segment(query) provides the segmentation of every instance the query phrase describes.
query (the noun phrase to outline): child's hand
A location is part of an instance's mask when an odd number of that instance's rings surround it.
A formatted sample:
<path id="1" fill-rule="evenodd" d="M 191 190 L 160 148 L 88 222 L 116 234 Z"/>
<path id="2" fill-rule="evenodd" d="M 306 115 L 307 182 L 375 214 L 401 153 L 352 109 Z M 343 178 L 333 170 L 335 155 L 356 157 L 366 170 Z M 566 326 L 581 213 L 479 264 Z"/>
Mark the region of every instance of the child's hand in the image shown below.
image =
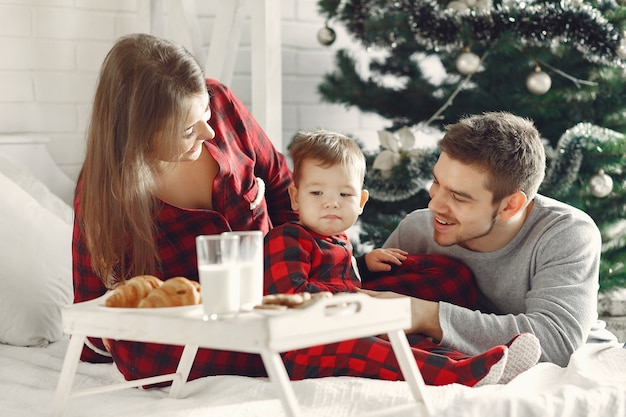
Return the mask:
<path id="1" fill-rule="evenodd" d="M 395 248 L 378 248 L 365 255 L 365 262 L 370 272 L 379 272 L 390 271 L 393 265 L 401 265 L 403 261 L 407 259 L 408 252 Z"/>
<path id="2" fill-rule="evenodd" d="M 111 353 L 111 340 L 106 338 L 102 338 L 102 341 L 105 348 L 107 352 Z"/>

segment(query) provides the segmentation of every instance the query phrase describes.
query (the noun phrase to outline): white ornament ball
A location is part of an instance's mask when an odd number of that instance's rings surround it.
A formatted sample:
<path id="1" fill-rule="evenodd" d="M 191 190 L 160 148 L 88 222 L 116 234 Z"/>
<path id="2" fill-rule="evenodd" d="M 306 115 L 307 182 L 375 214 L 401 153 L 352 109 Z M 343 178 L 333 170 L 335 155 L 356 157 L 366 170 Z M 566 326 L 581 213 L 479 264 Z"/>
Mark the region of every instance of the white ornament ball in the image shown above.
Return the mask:
<path id="1" fill-rule="evenodd" d="M 612 191 L 613 187 L 613 180 L 609 175 L 605 174 L 603 170 L 599 170 L 599 172 L 590 179 L 589 184 L 589 190 L 594 197 L 600 198 L 604 198 L 608 196 Z"/>
<path id="2" fill-rule="evenodd" d="M 492 4 L 491 0 L 477 0 L 475 7 L 476 10 L 489 10 L 492 8 Z"/>
<path id="3" fill-rule="evenodd" d="M 478 70 L 480 66 L 480 58 L 475 54 L 471 52 L 463 52 L 457 57 L 456 62 L 456 67 L 459 73 L 464 75 L 468 75 L 475 74 Z"/>
<path id="4" fill-rule="evenodd" d="M 526 86 L 529 92 L 535 95 L 542 95 L 546 93 L 550 90 L 551 86 L 551 80 L 550 76 L 546 73 L 542 71 L 535 71 L 528 76 L 526 80 Z"/>
<path id="5" fill-rule="evenodd" d="M 624 39 L 621 40 L 616 52 L 618 56 L 622 59 L 626 59 L 626 39 L 622 38 Z M 626 34 L 622 34 L 623 38 L 624 36 L 625 38 Z"/>
<path id="6" fill-rule="evenodd" d="M 336 35 L 335 31 L 331 28 L 327 26 L 324 26 L 318 31 L 317 36 L 319 43 L 325 46 L 330 46 L 336 39 Z"/>
<path id="7" fill-rule="evenodd" d="M 447 8 L 452 10 L 459 11 L 467 10 L 469 8 L 467 4 L 461 1 L 454 0 L 450 2 L 449 2 L 447 6 Z"/>

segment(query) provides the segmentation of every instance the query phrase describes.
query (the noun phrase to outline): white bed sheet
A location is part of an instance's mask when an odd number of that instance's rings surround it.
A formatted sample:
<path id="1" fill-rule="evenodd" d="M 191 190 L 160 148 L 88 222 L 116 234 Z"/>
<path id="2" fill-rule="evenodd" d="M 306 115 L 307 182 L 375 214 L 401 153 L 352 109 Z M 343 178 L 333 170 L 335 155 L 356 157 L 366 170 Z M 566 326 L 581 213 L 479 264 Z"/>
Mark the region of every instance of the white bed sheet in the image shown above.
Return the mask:
<path id="1" fill-rule="evenodd" d="M 456 384 L 440 387 L 427 386 L 427 394 L 432 398 L 437 416 L 581 417 L 585 416 L 602 417 L 626 416 L 626 350 L 618 343 L 586 345 L 574 354 L 567 369 L 550 364 L 539 364 L 507 384 L 470 388 Z M 272 385 L 264 378 L 252 378 L 237 376 L 218 376 L 203 378 L 187 383 L 181 399 L 169 399 L 167 388 L 146 390 L 134 388 L 70 399 L 64 415 L 68 417 L 121 417 L 201 417 L 211 416 L 250 417 L 285 416 L 284 412 Z M 46 347 L 31 348 L 0 345 L 0 415 L 9 417 L 30 417 L 49 416 L 67 344 L 67 338 Z M 333 377 L 292 382 L 304 416 L 359 416 L 377 409 L 387 409 L 410 402 L 412 398 L 406 383 L 349 377 Z M 123 381 L 114 365 L 79 363 L 75 381 L 82 389 Z M 410 410 L 394 413 L 398 417 L 424 415 L 422 407 L 416 407 Z"/>
<path id="2" fill-rule="evenodd" d="M 626 417 L 626 351 L 620 343 L 588 344 L 574 354 L 567 369 L 550 364 L 538 364 L 508 384 L 470 388 L 456 384 L 440 387 L 427 386 L 427 394 L 433 403 L 436 416 L 484 417 L 488 416 L 509 417 Z M 217 376 L 198 379 L 185 384 L 182 399 L 169 399 L 167 388 L 147 390 L 133 388 L 84 397 L 70 398 L 64 417 L 214 417 L 280 417 L 286 415 L 273 387 L 265 378 L 252 378 L 237 376 Z M 54 396 L 68 343 L 66 337 L 45 347 L 20 347 L 0 344 L 0 417 L 46 417 L 51 415 Z M 292 382 L 304 416 L 360 416 L 377 409 L 387 409 L 413 401 L 407 383 L 348 377 L 333 377 Z M 122 382 L 123 378 L 113 364 L 79 363 L 74 385 L 83 389 Z M 422 406 L 408 411 L 392 413 L 396 417 L 424 415 Z M 37 167 L 42 163 L 34 161 L 26 166 Z M 60 170 L 51 168 L 51 176 Z M 24 155 L 34 155 L 28 150 Z M 43 147 L 36 139 L 36 146 Z"/>

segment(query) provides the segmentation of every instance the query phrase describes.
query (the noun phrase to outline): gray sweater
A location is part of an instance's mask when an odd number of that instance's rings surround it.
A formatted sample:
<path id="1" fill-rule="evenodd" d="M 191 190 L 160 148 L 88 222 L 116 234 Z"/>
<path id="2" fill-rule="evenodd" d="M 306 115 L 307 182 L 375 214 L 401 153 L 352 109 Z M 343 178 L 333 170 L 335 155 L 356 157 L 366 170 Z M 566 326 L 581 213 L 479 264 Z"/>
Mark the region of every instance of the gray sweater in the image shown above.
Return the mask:
<path id="1" fill-rule="evenodd" d="M 478 354 L 496 345 L 505 344 L 518 333 L 529 332 L 537 336 L 542 346 L 542 359 L 565 367 L 572 352 L 584 343 L 597 319 L 598 274 L 601 249 L 601 239 L 599 231 L 592 219 L 582 211 L 547 197 L 538 195 L 531 212 L 518 234 L 504 247 L 492 252 L 480 253 L 455 245 L 448 247 L 439 246 L 433 239 L 433 214 L 427 209 L 417 210 L 407 215 L 385 243 L 383 247 L 397 247 L 412 253 L 434 253 L 446 255 L 463 261 L 473 272 L 483 296 L 481 311 L 474 311 L 440 301 L 439 317 L 443 333 L 441 344 L 469 354 Z"/>

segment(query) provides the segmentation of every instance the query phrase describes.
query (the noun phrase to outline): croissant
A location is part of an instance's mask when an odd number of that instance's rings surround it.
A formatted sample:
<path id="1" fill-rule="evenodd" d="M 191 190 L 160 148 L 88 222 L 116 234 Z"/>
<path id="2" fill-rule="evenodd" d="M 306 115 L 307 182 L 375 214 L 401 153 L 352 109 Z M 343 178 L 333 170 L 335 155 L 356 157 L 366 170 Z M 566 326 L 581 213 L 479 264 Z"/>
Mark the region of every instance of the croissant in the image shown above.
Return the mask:
<path id="1" fill-rule="evenodd" d="M 199 283 L 188 279 L 184 277 L 173 277 L 165 281 L 162 286 L 153 290 L 143 299 L 138 304 L 138 308 L 148 308 L 169 307 L 201 304 L 201 291 Z"/>
<path id="2" fill-rule="evenodd" d="M 154 289 L 158 288 L 163 285 L 163 281 L 156 277 L 151 275 L 143 275 L 133 277 L 118 285 L 114 290 L 111 296 L 106 299 L 105 304 L 108 307 L 120 307 L 133 308 L 137 307 L 140 301 L 144 298 Z"/>

